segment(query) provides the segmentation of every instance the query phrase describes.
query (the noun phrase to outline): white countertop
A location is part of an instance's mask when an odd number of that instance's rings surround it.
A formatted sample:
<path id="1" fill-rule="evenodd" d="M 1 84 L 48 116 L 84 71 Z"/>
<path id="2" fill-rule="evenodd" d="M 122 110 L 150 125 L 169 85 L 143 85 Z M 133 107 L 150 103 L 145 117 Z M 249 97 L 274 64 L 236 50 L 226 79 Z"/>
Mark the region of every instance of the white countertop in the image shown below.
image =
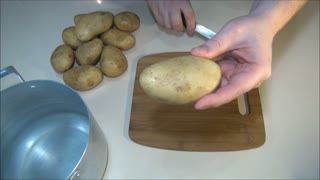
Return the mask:
<path id="1" fill-rule="evenodd" d="M 203 42 L 200 37 L 183 34 L 168 32 L 158 27 L 150 14 L 145 1 L 104 1 L 101 5 L 93 1 L 1 1 L 1 68 L 12 65 L 19 71 L 26 80 L 49 79 L 63 83 L 62 76 L 54 72 L 50 64 L 50 56 L 54 49 L 62 43 L 61 34 L 63 29 L 73 24 L 73 15 L 100 10 L 107 10 L 116 13 L 127 10 L 137 13 L 141 20 L 141 28 L 134 33 L 138 44 L 132 49 L 125 52 L 129 63 L 128 71 L 122 76 L 114 79 L 104 78 L 103 82 L 96 88 L 89 92 L 79 92 L 102 129 L 107 139 L 109 147 L 109 159 L 104 179 L 188 179 L 216 179 L 256 179 L 260 178 L 269 179 L 319 179 L 319 1 L 309 2 L 303 10 L 299 12 L 277 36 L 274 42 L 273 66 L 272 77 L 260 87 L 261 98 L 266 132 L 266 143 L 260 148 L 245 151 L 227 152 L 183 152 L 158 149 L 146 147 L 132 142 L 128 136 L 128 130 L 133 86 L 136 64 L 140 57 L 154 53 L 180 51 L 187 51 Z M 225 23 L 234 17 L 246 14 L 250 7 L 250 1 L 192 1 L 198 22 L 216 31 Z"/>

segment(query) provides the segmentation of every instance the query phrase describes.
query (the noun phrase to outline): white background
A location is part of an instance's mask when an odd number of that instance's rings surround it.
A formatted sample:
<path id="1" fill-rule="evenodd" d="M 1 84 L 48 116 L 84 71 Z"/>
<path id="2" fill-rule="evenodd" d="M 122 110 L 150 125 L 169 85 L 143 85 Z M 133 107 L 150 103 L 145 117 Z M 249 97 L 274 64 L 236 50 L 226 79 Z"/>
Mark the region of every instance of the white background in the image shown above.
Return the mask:
<path id="1" fill-rule="evenodd" d="M 266 130 L 266 143 L 261 147 L 256 149 L 236 152 L 182 152 L 157 149 L 146 147 L 132 142 L 128 136 L 128 129 L 131 107 L 132 93 L 136 64 L 140 57 L 150 54 L 162 52 L 188 51 L 193 47 L 200 45 L 205 40 L 197 36 L 191 36 L 181 33 L 175 33 L 163 30 L 156 25 L 149 11 L 145 1 L 105 1 L 100 5 L 94 1 L 62 1 L 1 1 L 1 68 L 12 65 L 19 71 L 26 80 L 49 79 L 63 83 L 62 76 L 54 72 L 50 65 L 50 56 L 54 49 L 62 43 L 61 34 L 63 29 L 73 25 L 73 17 L 77 14 L 101 10 L 106 10 L 115 14 L 122 11 L 132 11 L 138 14 L 141 20 L 141 28 L 134 33 L 137 40 L 136 46 L 132 49 L 125 52 L 129 63 L 128 71 L 122 76 L 112 79 L 105 77 L 102 83 L 94 89 L 80 94 L 103 130 L 109 144 L 109 161 L 104 178 L 109 179 L 165 179 L 199 179 L 203 178 L 212 179 L 260 179 L 319 179 L 319 1 L 309 2 L 276 37 L 273 46 L 273 66 L 272 77 L 260 87 L 262 105 Z M 192 1 L 198 22 L 212 29 L 217 31 L 228 21 L 234 17 L 247 14 L 250 7 L 251 1 Z M 4 80 L 0 80 L 2 87 L 7 85 Z"/>

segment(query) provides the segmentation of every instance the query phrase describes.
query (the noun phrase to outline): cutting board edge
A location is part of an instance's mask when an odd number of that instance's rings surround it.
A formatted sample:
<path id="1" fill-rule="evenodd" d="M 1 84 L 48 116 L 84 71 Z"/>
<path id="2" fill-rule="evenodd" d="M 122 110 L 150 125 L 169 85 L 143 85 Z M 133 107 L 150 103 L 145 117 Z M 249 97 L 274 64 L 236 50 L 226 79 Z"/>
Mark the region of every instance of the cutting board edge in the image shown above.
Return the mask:
<path id="1" fill-rule="evenodd" d="M 264 134 L 264 138 L 262 142 L 261 140 L 261 143 L 253 145 L 247 148 L 234 148 L 226 149 L 226 148 L 219 150 L 212 150 L 214 149 L 207 150 L 201 149 L 203 150 L 197 149 L 192 149 L 194 150 L 188 149 L 182 149 L 167 147 L 161 146 L 157 146 L 153 144 L 144 143 L 140 142 L 134 138 L 135 137 L 131 135 L 132 133 L 133 132 L 129 131 L 129 137 L 131 141 L 138 145 L 146 147 L 158 149 L 165 150 L 174 151 L 191 152 L 233 152 L 250 150 L 257 149 L 265 145 L 266 141 L 266 134 Z"/>

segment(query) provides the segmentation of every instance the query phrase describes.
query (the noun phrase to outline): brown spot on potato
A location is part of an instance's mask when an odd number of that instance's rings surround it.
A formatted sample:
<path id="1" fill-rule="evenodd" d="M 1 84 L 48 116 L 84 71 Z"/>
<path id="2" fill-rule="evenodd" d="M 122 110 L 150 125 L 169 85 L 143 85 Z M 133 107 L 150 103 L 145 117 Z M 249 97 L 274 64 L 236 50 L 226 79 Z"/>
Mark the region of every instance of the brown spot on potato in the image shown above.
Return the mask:
<path id="1" fill-rule="evenodd" d="M 175 88 L 177 92 L 183 92 L 191 90 L 191 85 L 188 83 L 178 86 L 175 87 L 177 88 Z"/>
<path id="2" fill-rule="evenodd" d="M 89 79 L 87 83 L 88 85 L 88 87 L 92 87 L 96 84 L 95 83 L 93 80 Z"/>

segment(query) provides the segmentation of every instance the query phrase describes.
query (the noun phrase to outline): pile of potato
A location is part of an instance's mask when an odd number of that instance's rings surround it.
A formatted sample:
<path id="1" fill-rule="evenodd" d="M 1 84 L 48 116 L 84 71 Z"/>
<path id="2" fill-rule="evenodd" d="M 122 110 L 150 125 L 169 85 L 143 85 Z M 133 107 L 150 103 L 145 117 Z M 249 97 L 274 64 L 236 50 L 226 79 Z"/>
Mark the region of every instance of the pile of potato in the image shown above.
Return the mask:
<path id="1" fill-rule="evenodd" d="M 63 79 L 66 84 L 75 90 L 82 91 L 89 90 L 97 86 L 102 80 L 104 76 L 111 77 L 117 77 L 123 74 L 127 70 L 128 66 L 127 59 L 123 52 L 135 46 L 136 42 L 135 38 L 131 33 L 138 29 L 140 25 L 140 19 L 135 13 L 126 11 L 114 15 L 110 12 L 104 11 L 99 11 L 86 14 L 79 14 L 74 17 L 74 21 L 75 25 L 64 29 L 62 33 L 62 39 L 64 44 L 57 47 L 53 52 L 50 59 L 53 69 L 58 73 L 63 73 Z M 74 67 L 75 61 L 79 65 Z"/>

